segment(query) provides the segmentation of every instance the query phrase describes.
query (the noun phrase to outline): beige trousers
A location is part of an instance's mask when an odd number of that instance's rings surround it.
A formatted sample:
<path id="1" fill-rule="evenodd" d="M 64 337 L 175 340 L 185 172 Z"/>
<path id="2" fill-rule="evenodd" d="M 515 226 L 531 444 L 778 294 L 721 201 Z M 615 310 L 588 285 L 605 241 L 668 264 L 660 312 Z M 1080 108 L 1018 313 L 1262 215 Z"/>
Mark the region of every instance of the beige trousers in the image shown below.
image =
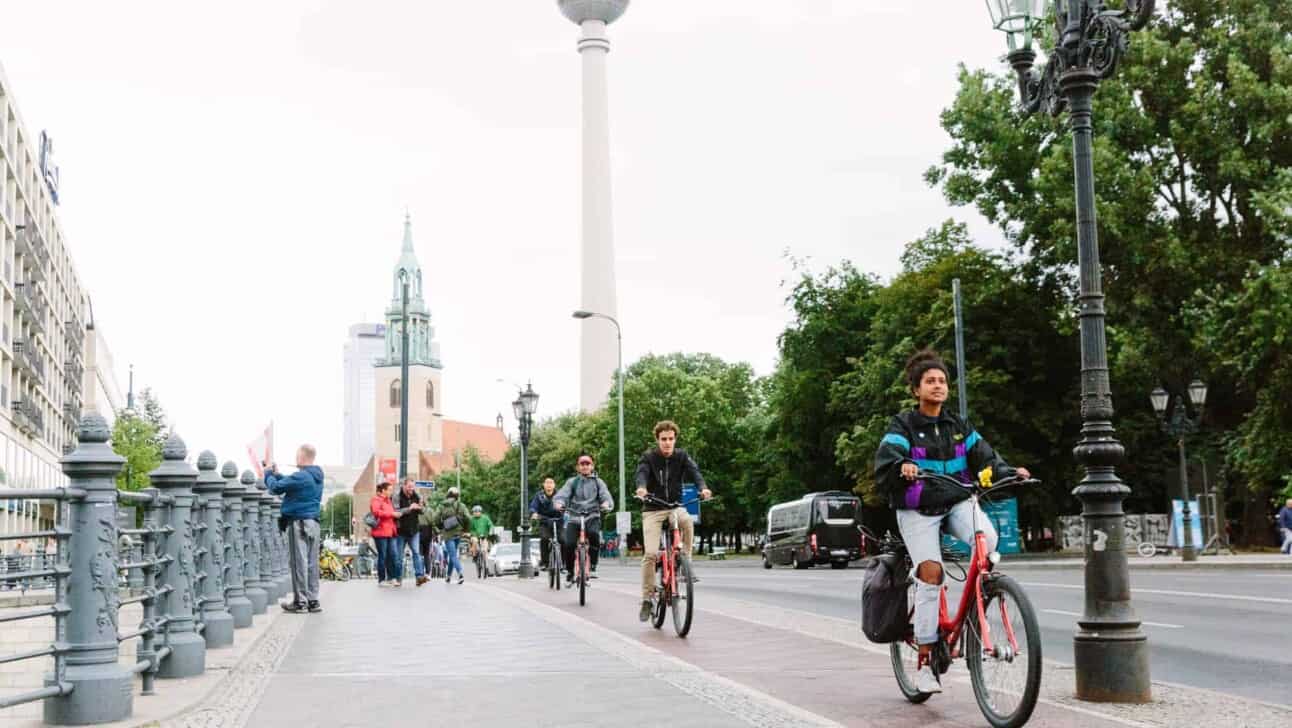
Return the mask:
<path id="1" fill-rule="evenodd" d="M 678 508 L 672 511 L 646 511 L 642 513 L 644 551 L 641 570 L 642 600 L 650 600 L 653 594 L 655 585 L 655 567 L 660 545 L 662 529 L 672 525 L 669 517 L 670 513 L 677 513 L 678 523 L 682 538 L 682 553 L 685 559 L 690 559 L 694 534 L 694 525 L 691 517 L 684 508 Z"/>

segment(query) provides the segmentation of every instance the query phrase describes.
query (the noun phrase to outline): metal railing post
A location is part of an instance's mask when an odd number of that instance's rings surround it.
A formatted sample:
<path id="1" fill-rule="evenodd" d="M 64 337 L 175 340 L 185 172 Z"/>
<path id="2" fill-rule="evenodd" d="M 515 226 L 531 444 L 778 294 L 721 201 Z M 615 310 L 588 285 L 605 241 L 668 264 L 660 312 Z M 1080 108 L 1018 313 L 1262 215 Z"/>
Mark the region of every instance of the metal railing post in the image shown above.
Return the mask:
<path id="1" fill-rule="evenodd" d="M 162 566 L 159 588 L 167 590 L 162 596 L 160 612 L 164 621 L 164 646 L 170 647 L 170 654 L 161 661 L 157 675 L 164 678 L 182 678 L 203 674 L 205 667 L 206 642 L 197 631 L 197 564 L 193 525 L 195 497 L 193 490 L 198 471 L 186 462 L 187 452 L 185 445 L 178 435 L 171 434 L 163 448 L 163 463 L 149 475 L 152 485 L 173 501 L 163 524 L 168 532 L 163 542 L 166 561 Z"/>
<path id="2" fill-rule="evenodd" d="M 67 603 L 71 610 L 66 620 L 65 634 L 55 647 L 66 654 L 65 675 L 46 675 L 45 686 L 70 683 L 71 693 L 46 699 L 43 706 L 44 722 L 56 725 L 79 725 L 123 720 L 133 714 L 132 670 L 119 663 L 118 621 L 119 593 L 117 557 L 118 549 L 115 478 L 126 462 L 107 445 L 111 433 L 103 417 L 90 413 L 80 423 L 78 448 L 61 458 L 62 468 L 73 487 L 85 491 L 85 497 L 69 503 L 70 527 L 67 566 L 75 577 L 68 579 Z"/>
<path id="3" fill-rule="evenodd" d="M 261 493 L 256 487 L 255 474 L 248 470 L 242 473 L 240 481 L 244 491 L 243 500 L 243 518 L 244 522 L 243 535 L 245 561 L 244 584 L 247 597 L 251 602 L 253 614 L 265 614 L 269 600 L 269 595 L 262 582 L 260 574 L 261 556 L 261 530 L 260 503 Z"/>
<path id="4" fill-rule="evenodd" d="M 245 557 L 243 506 L 245 491 L 240 481 L 236 465 L 231 461 L 227 461 L 219 472 L 226 485 L 222 493 L 225 516 L 225 547 L 226 551 L 224 574 L 226 604 L 233 617 L 235 630 L 252 627 L 254 606 L 245 591 L 244 575 L 246 570 Z"/>
<path id="5" fill-rule="evenodd" d="M 270 603 L 277 602 L 283 595 L 279 585 L 274 576 L 275 553 L 273 547 L 273 539 L 277 529 L 277 524 L 273 514 L 273 496 L 268 494 L 262 479 L 257 479 L 256 487 L 259 494 L 260 528 L 258 536 L 260 544 L 260 564 L 261 586 L 266 590 Z"/>
<path id="6" fill-rule="evenodd" d="M 203 525 L 201 541 L 203 551 L 199 569 L 203 572 L 201 605 L 204 640 L 208 649 L 233 645 L 234 618 L 226 608 L 223 577 L 225 548 L 223 535 L 224 525 L 222 506 L 225 483 L 216 470 L 218 461 L 212 451 L 203 451 L 198 460 L 198 475 L 194 490 L 203 500 Z"/>
<path id="7" fill-rule="evenodd" d="M 286 596 L 291 590 L 290 575 L 287 565 L 285 534 L 278 526 L 281 518 L 281 508 L 282 500 L 281 496 L 274 496 L 272 507 L 272 516 L 274 520 L 274 526 L 271 536 L 275 557 L 274 561 L 275 573 L 275 580 L 278 585 L 280 594 Z"/>

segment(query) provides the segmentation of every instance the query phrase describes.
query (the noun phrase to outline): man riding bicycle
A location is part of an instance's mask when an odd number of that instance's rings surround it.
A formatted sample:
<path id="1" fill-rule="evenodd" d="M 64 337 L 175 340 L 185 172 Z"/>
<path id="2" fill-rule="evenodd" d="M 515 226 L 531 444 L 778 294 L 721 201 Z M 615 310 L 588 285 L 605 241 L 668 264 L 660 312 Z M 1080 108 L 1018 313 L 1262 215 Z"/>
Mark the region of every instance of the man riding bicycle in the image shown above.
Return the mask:
<path id="1" fill-rule="evenodd" d="M 644 498 L 648 495 L 668 503 L 681 503 L 683 483 L 693 484 L 700 489 L 701 498 L 707 500 L 713 496 L 693 459 L 683 450 L 676 447 L 679 432 L 677 424 L 665 419 L 654 426 L 654 434 L 657 445 L 643 453 L 638 463 L 635 480 L 637 498 Z M 639 618 L 642 623 L 650 619 L 653 607 L 652 598 L 654 592 L 656 561 L 661 538 L 661 531 L 669 521 L 669 513 L 676 513 L 683 543 L 682 548 L 683 558 L 690 559 L 695 526 L 689 514 L 682 506 L 672 510 L 647 500 L 643 505 L 643 555 L 641 572 L 642 600 Z"/>
<path id="2" fill-rule="evenodd" d="M 552 498 L 552 505 L 562 513 L 568 507 L 577 513 L 604 512 L 612 510 L 614 506 L 607 484 L 592 472 L 595 464 L 591 455 L 585 453 L 578 456 L 576 463 L 578 475 L 570 478 Z M 565 523 L 560 540 L 562 558 L 567 568 L 567 585 L 572 584 L 575 576 L 575 563 L 574 552 L 578 543 L 581 525 L 577 519 L 570 519 Z M 590 571 L 589 578 L 595 578 L 600 542 L 600 519 L 596 518 L 583 527 L 589 546 Z"/>
<path id="3" fill-rule="evenodd" d="M 920 665 L 916 677 L 917 689 L 923 693 L 941 692 L 940 681 L 927 660 L 938 639 L 939 595 L 943 577 L 940 532 L 944 524 L 949 533 L 966 544 L 974 541 L 975 509 L 978 528 L 984 533 L 989 553 L 996 549 L 997 533 L 983 511 L 968 500 L 976 473 L 990 466 L 996 481 L 1016 474 L 1025 480 L 1031 477 L 1026 467 L 1013 468 L 1000 458 L 968 422 L 942 409 L 948 397 L 949 370 L 935 351 L 926 349 L 913 355 L 906 364 L 907 383 L 918 402 L 917 408 L 894 415 L 876 453 L 875 480 L 877 488 L 896 512 L 899 530 L 915 568 L 914 638 L 920 649 Z M 920 470 L 945 474 L 966 483 L 965 489 L 931 479 L 916 479 Z"/>
<path id="4" fill-rule="evenodd" d="M 489 548 L 494 525 L 490 517 L 484 514 L 481 505 L 474 505 L 471 511 L 470 525 L 471 545 L 472 556 L 474 557 L 478 550 L 482 550 L 487 553 Z"/>
<path id="5" fill-rule="evenodd" d="M 547 570 L 551 551 L 552 540 L 555 535 L 554 520 L 562 515 L 552 502 L 556 489 L 554 478 L 548 477 L 543 481 L 542 490 L 532 498 L 529 507 L 531 521 L 543 519 L 540 524 L 541 547 L 540 556 L 540 568 Z"/>

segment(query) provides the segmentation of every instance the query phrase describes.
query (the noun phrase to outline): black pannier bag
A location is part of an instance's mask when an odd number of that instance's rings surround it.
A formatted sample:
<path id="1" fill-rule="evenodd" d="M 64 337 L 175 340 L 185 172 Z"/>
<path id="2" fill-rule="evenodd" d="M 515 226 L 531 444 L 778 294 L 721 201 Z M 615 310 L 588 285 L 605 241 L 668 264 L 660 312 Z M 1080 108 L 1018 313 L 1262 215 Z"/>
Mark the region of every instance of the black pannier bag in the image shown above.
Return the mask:
<path id="1" fill-rule="evenodd" d="M 903 569 L 905 561 L 900 555 L 885 554 L 872 558 L 866 568 L 862 592 L 862 630 L 870 641 L 877 643 L 890 643 L 903 640 L 908 632 L 910 614 L 908 602 L 908 586 L 909 576 Z"/>

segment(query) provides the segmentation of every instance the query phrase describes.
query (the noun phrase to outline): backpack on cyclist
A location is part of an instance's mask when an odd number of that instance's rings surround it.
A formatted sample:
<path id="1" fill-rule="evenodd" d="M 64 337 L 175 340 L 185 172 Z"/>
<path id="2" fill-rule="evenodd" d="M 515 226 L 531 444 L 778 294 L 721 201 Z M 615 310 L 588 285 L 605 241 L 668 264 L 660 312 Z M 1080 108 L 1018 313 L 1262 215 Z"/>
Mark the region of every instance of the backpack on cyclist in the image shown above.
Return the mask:
<path id="1" fill-rule="evenodd" d="M 908 583 L 909 575 L 903 572 L 904 558 L 895 554 L 883 554 L 871 559 L 863 579 L 862 600 L 862 630 L 870 641 L 877 643 L 890 643 L 900 641 L 906 636 L 910 622 L 910 614 L 908 602 Z"/>

